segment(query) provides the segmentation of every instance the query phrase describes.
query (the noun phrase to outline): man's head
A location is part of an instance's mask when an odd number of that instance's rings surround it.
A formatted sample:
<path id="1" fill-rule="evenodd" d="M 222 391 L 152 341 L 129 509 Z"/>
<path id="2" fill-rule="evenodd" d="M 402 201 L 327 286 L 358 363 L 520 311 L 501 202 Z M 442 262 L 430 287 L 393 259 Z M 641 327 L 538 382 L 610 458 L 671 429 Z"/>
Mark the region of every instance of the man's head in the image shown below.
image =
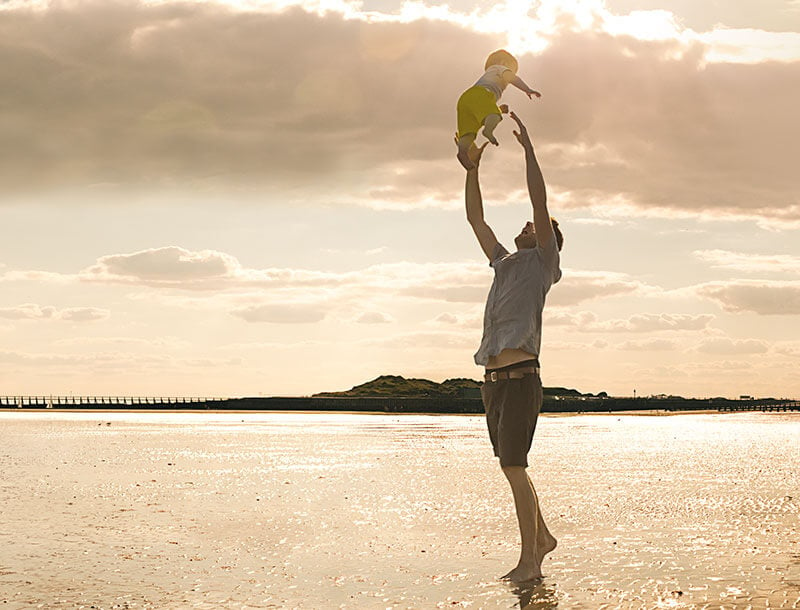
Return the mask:
<path id="1" fill-rule="evenodd" d="M 529 221 L 524 226 L 518 236 L 515 237 L 514 241 L 518 250 L 525 249 L 536 248 L 537 241 L 534 224 Z M 563 236 L 559 228 L 559 224 L 556 219 L 551 217 L 551 222 L 556 240 L 557 245 L 559 252 L 562 248 L 563 244 Z"/>

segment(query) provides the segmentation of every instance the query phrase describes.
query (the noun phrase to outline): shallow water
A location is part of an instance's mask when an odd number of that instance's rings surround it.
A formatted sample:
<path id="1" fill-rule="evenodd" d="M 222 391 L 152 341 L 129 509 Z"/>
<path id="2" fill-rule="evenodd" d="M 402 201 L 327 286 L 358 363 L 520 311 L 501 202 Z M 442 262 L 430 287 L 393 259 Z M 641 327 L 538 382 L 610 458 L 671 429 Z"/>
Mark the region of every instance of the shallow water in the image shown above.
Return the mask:
<path id="1" fill-rule="evenodd" d="M 475 416 L 406 416 L 328 413 L 93 413 L 0 411 L 0 608 L 586 608 L 800 608 L 800 414 L 684 414 L 672 416 L 596 415 L 540 418 L 530 459 L 532 476 L 548 523 L 560 545 L 544 562 L 545 579 L 523 588 L 497 581 L 517 561 L 518 533 L 509 489 L 491 453 L 483 419 Z"/>

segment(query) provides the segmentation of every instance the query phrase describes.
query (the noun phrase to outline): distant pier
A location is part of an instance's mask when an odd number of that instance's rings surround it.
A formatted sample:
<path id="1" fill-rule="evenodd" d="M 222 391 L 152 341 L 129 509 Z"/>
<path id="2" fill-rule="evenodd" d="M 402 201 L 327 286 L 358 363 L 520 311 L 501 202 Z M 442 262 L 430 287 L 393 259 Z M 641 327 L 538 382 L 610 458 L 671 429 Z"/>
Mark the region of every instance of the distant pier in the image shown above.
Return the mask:
<path id="1" fill-rule="evenodd" d="M 756 404 L 747 404 L 748 401 L 742 401 L 746 404 L 731 404 L 721 405 L 718 410 L 735 412 L 740 411 L 757 411 L 768 412 L 791 411 L 800 411 L 800 401 L 787 401 L 771 403 L 765 403 L 759 404 L 756 400 Z"/>
<path id="2" fill-rule="evenodd" d="M 156 397 L 122 396 L 39 396 L 18 395 L 20 396 L 0 396 L 0 408 L 39 409 L 133 409 L 185 409 L 200 408 L 204 409 L 213 408 L 212 404 L 225 399 L 204 397 Z"/>

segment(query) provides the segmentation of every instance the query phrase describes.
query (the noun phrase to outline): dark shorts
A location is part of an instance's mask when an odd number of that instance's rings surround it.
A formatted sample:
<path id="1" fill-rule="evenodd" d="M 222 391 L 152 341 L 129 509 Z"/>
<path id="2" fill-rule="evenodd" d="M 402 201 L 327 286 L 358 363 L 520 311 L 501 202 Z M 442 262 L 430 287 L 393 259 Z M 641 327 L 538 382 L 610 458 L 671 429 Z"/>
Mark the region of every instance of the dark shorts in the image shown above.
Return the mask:
<path id="1" fill-rule="evenodd" d="M 499 457 L 501 466 L 528 466 L 527 455 L 531 447 L 533 436 L 543 399 L 543 392 L 540 375 L 533 372 L 520 378 L 504 379 L 493 381 L 485 381 L 481 388 L 481 392 L 486 415 L 489 434 L 495 456 Z M 531 365 L 527 362 L 505 367 L 496 371 L 505 371 Z"/>

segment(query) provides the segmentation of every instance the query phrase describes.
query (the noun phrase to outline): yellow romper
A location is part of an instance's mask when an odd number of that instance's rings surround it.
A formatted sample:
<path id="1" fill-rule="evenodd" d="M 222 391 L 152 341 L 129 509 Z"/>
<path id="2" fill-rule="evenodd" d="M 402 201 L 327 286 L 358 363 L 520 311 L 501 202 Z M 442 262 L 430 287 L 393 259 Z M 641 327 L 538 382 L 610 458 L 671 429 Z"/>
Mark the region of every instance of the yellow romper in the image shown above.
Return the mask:
<path id="1" fill-rule="evenodd" d="M 482 77 L 471 87 L 462 93 L 457 103 L 457 115 L 458 139 L 467 134 L 476 134 L 483 124 L 486 117 L 491 114 L 502 114 L 497 103 L 508 83 L 502 76 L 510 68 L 500 65 L 492 65 L 486 71 Z"/>

